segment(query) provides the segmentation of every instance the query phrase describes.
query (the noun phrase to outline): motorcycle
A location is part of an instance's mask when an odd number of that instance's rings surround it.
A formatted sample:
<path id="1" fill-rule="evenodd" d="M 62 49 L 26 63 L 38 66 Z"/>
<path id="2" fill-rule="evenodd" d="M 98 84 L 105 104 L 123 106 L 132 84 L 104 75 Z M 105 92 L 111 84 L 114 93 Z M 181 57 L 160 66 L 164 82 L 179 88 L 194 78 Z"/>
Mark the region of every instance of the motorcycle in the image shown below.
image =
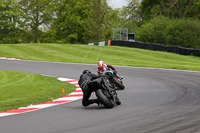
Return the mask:
<path id="1" fill-rule="evenodd" d="M 115 104 L 116 105 L 120 105 L 121 103 L 119 100 L 118 96 L 117 98 L 117 94 L 116 90 L 113 89 L 112 91 L 107 89 L 105 86 L 102 86 L 102 88 L 97 89 L 95 92 L 96 95 L 101 104 L 102 104 L 107 108 L 113 108 Z M 109 81 L 107 78 L 108 82 L 109 82 Z M 104 78 L 106 78 L 105 76 Z"/>
<path id="2" fill-rule="evenodd" d="M 124 84 L 123 86 L 123 80 L 122 82 L 123 77 L 121 77 L 112 70 L 107 70 L 103 72 L 103 75 L 106 75 L 111 83 L 111 85 L 113 85 L 116 90 L 124 90 L 125 88 Z"/>

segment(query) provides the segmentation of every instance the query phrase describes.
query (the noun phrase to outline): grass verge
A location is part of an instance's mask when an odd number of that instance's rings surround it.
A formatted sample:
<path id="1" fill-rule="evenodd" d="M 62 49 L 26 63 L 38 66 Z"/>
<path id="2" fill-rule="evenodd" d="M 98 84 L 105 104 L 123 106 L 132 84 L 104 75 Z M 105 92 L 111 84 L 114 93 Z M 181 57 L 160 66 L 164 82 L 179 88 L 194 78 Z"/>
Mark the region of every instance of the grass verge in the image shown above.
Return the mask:
<path id="1" fill-rule="evenodd" d="M 134 48 L 122 47 L 115 46 L 107 47 L 92 46 L 84 45 L 57 44 L 0 44 L 0 56 L 20 58 L 26 60 L 34 60 L 45 61 L 60 62 L 83 63 L 92 64 L 96 64 L 98 59 L 103 59 L 106 63 L 114 65 L 129 66 L 146 67 L 161 68 L 176 69 L 185 70 L 200 71 L 200 57 L 188 56 L 180 55 L 172 53 L 153 51 Z"/>
<path id="2" fill-rule="evenodd" d="M 52 100 L 66 95 L 71 92 L 75 90 L 75 86 L 68 83 L 57 80 L 57 78 L 53 77 L 48 77 L 35 74 L 31 74 L 19 72 L 15 72 L 9 71 L 0 70 L 0 111 L 4 111 L 21 107 L 25 107 L 31 104 L 35 105 L 43 102 Z M 62 93 L 62 88 L 65 88 L 65 93 Z"/>

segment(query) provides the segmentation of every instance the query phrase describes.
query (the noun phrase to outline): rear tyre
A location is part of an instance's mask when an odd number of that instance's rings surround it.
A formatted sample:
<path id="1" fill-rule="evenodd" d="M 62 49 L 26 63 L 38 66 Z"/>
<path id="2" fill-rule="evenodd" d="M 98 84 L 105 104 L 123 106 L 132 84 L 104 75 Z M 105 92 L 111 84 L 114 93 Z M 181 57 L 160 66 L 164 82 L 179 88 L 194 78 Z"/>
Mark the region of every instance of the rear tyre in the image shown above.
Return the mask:
<path id="1" fill-rule="evenodd" d="M 102 104 L 107 108 L 113 108 L 114 104 L 112 100 L 106 97 L 103 93 L 101 89 L 97 89 L 96 92 L 95 92 L 97 97 Z"/>

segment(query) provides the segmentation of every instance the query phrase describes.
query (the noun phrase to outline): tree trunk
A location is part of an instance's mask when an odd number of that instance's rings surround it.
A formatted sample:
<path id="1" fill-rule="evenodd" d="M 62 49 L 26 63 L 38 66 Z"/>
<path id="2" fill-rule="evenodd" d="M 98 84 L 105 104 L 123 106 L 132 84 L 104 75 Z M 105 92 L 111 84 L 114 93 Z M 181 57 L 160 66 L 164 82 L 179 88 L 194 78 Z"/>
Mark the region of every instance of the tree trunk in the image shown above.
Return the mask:
<path id="1" fill-rule="evenodd" d="M 183 17 L 185 17 L 189 11 L 191 6 L 193 2 L 193 0 L 190 0 L 188 5 L 182 16 Z"/>
<path id="2" fill-rule="evenodd" d="M 98 23 L 97 28 L 97 41 L 99 41 L 100 29 L 100 23 L 101 25 L 100 20 L 100 12 L 101 4 L 101 0 L 98 0 L 98 9 L 96 10 L 98 10 L 97 14 L 98 12 L 97 17 L 97 25 Z"/>
<path id="3" fill-rule="evenodd" d="M 38 0 L 36 0 L 36 9 L 35 16 L 36 14 L 35 23 L 36 21 L 34 28 L 34 43 L 38 43 L 39 41 L 38 42 L 39 32 L 39 28 L 38 30 L 39 26 L 39 5 Z"/>
<path id="4" fill-rule="evenodd" d="M 177 4 L 178 0 L 174 0 L 172 4 L 170 6 L 168 10 L 167 16 L 169 16 L 170 13 L 172 8 Z"/>

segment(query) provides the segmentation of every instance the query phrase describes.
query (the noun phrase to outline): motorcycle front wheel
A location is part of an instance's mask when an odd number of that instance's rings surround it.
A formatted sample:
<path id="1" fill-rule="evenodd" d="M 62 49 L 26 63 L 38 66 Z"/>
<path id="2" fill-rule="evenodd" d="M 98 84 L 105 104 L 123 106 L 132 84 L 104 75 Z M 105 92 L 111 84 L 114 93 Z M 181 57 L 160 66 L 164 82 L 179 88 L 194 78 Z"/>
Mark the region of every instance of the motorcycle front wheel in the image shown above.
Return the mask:
<path id="1" fill-rule="evenodd" d="M 125 88 L 125 87 L 116 77 L 112 77 L 111 79 L 111 83 L 112 81 L 115 85 L 116 83 L 116 87 L 117 86 L 122 90 L 126 89 Z"/>

